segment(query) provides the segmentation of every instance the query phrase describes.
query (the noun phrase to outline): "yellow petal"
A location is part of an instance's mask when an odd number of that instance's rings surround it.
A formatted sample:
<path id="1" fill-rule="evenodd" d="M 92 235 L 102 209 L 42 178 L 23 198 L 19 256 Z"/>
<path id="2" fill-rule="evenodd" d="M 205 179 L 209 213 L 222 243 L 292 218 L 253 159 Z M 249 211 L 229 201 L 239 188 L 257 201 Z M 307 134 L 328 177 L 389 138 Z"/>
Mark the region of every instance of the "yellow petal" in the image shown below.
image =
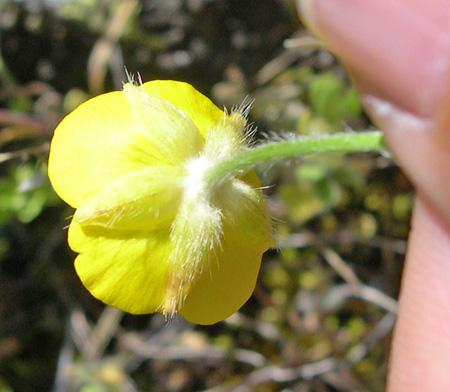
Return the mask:
<path id="1" fill-rule="evenodd" d="M 262 255 L 266 248 L 252 246 L 236 229 L 228 226 L 225 230 L 222 249 L 217 251 L 216 258 L 212 258 L 209 264 L 210 268 L 203 273 L 185 300 L 183 307 L 179 310 L 179 314 L 188 321 L 199 324 L 208 325 L 221 321 L 233 314 L 248 300 L 254 290 L 260 266 Z"/>
<path id="2" fill-rule="evenodd" d="M 82 282 L 92 295 L 106 304 L 127 312 L 135 314 L 153 313 L 161 310 L 166 288 L 166 277 L 169 266 L 167 260 L 171 250 L 169 240 L 169 227 L 150 232 L 140 231 L 128 231 L 109 229 L 98 226 L 81 227 L 73 221 L 69 230 L 69 244 L 73 250 L 80 253 L 75 261 L 75 268 Z"/>
<path id="3" fill-rule="evenodd" d="M 150 95 L 167 101 L 185 113 L 193 122 L 204 138 L 215 123 L 224 117 L 224 113 L 205 96 L 197 91 L 194 87 L 187 83 L 168 80 L 155 80 L 143 84 L 144 91 Z"/>
<path id="4" fill-rule="evenodd" d="M 227 158 L 234 154 L 238 151 L 247 146 L 247 137 L 246 128 L 247 122 L 244 116 L 238 112 L 233 112 L 229 115 L 225 115 L 211 127 L 210 132 L 206 135 L 205 146 L 203 153 L 205 156 L 214 157 L 220 157 Z"/>
<path id="5" fill-rule="evenodd" d="M 268 247 L 276 245 L 273 237 L 271 221 L 266 206 L 264 196 L 260 190 L 253 187 L 245 181 L 236 178 L 231 180 L 228 186 L 224 188 L 218 201 L 223 217 L 223 221 L 240 233 L 250 243 L 254 246 L 258 244 L 263 247 L 266 246 L 265 251 Z M 250 172 L 245 178 L 248 181 L 254 181 Z"/>
<path id="6" fill-rule="evenodd" d="M 109 185 L 124 174 L 143 169 L 150 165 L 161 164 L 160 160 L 151 155 L 152 146 L 146 145 L 135 146 L 129 143 L 133 130 L 131 126 L 131 110 L 123 92 L 112 92 L 94 98 L 84 103 L 63 119 L 56 129 L 52 140 L 49 158 L 49 177 L 55 190 L 61 198 L 73 207 L 77 207 L 87 195 L 91 194 L 104 185 Z"/>
<path id="7" fill-rule="evenodd" d="M 181 110 L 166 100 L 149 95 L 142 86 L 137 86 L 129 83 L 124 86 L 123 91 L 131 108 L 132 114 L 132 124 L 133 132 L 138 134 L 143 143 L 151 143 L 154 149 L 152 154 L 165 161 L 175 165 L 182 163 L 188 158 L 197 156 L 204 144 L 204 139 L 191 119 Z"/>
<path id="8" fill-rule="evenodd" d="M 160 225 L 165 223 L 169 224 L 175 219 L 182 195 L 181 185 L 183 172 L 180 168 L 168 166 L 151 166 L 144 170 L 125 174 L 108 187 L 101 189 L 91 197 L 84 200 L 75 213 L 74 220 L 81 225 L 95 225 L 124 230 L 154 230 Z"/>

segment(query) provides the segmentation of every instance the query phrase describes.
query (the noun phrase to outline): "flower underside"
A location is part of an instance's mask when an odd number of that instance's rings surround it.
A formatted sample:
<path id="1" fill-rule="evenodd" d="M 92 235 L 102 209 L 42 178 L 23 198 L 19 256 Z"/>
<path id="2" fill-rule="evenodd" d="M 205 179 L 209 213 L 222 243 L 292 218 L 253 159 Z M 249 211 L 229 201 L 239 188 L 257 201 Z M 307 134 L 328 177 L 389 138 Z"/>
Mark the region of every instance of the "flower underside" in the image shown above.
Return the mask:
<path id="1" fill-rule="evenodd" d="M 126 84 L 123 91 L 101 95 L 86 102 L 65 118 L 56 129 L 52 142 L 49 161 L 49 176 L 57 193 L 76 210 L 69 229 L 69 245 L 77 254 L 75 268 L 82 282 L 93 295 L 107 304 L 134 314 L 158 312 L 171 316 L 177 312 L 190 321 L 202 324 L 212 324 L 227 317 L 240 308 L 253 292 L 262 254 L 273 242 L 269 218 L 257 175 L 252 171 L 208 182 L 204 175 L 211 167 L 249 147 L 245 116 L 240 112 L 225 113 L 188 84 L 171 81 L 154 81 L 142 85 Z"/>

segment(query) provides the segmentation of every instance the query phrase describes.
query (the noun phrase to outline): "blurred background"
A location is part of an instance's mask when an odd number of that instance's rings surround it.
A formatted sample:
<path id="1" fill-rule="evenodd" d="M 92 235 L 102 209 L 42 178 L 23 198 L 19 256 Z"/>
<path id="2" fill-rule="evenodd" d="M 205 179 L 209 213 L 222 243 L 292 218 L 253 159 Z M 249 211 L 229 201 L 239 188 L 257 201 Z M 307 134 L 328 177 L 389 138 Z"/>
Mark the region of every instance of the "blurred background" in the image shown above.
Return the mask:
<path id="1" fill-rule="evenodd" d="M 0 0 L 0 392 L 231 391 L 383 391 L 387 360 L 412 201 L 411 186 L 387 156 L 356 154 L 349 156 L 334 154 L 310 157 L 259 169 L 278 236 L 278 247 L 265 253 L 255 294 L 239 312 L 223 322 L 207 327 L 191 325 L 179 317 L 167 324 L 161 315 L 131 316 L 106 307 L 84 290 L 73 269 L 74 256 L 66 244 L 66 229 L 73 211 L 56 197 L 46 175 L 48 147 L 53 131 L 61 118 L 94 94 L 119 89 L 126 80 L 125 69 L 146 81 L 159 78 L 187 81 L 212 99 L 219 107 L 237 106 L 248 96 L 255 101 L 249 120 L 258 127 L 257 139 L 276 138 L 291 133 L 306 135 L 371 129 L 344 71 L 332 55 L 306 33 L 297 16 L 293 0 L 19 0 Z"/>

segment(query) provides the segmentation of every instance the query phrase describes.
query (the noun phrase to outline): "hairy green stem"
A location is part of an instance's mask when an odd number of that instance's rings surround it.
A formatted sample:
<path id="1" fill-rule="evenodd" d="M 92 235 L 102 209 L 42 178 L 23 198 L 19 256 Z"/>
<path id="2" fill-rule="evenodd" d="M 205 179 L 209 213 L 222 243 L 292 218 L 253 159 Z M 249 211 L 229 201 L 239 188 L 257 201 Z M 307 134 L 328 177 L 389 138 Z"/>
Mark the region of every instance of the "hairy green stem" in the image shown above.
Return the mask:
<path id="1" fill-rule="evenodd" d="M 326 152 L 340 152 L 344 153 L 355 152 L 365 152 L 374 151 L 379 152 L 385 150 L 385 144 L 383 134 L 379 131 L 368 131 L 370 132 L 350 133 L 340 133 L 331 135 L 327 135 L 304 137 L 297 137 L 293 139 L 269 142 L 244 150 L 233 156 L 225 160 L 218 163 L 205 171 L 204 176 L 204 181 L 208 184 L 214 184 L 231 175 L 248 170 L 261 163 L 266 163 L 286 159 L 295 158 L 307 155 Z"/>

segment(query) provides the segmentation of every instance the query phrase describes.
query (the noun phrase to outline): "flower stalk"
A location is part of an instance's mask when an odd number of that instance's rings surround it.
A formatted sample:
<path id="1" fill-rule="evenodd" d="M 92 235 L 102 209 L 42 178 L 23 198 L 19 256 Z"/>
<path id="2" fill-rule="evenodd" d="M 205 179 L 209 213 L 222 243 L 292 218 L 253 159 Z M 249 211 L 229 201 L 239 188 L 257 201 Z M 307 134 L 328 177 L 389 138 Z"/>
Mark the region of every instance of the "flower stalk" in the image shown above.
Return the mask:
<path id="1" fill-rule="evenodd" d="M 221 161 L 207 169 L 204 174 L 203 179 L 207 184 L 212 185 L 228 177 L 250 169 L 261 163 L 269 163 L 285 159 L 299 158 L 306 155 L 328 152 L 350 153 L 353 152 L 379 152 L 384 151 L 386 147 L 382 132 L 378 131 L 369 131 L 358 133 L 339 133 L 331 135 L 327 135 L 303 137 L 298 137 L 286 140 L 270 142 L 239 151 L 238 153 Z"/>

